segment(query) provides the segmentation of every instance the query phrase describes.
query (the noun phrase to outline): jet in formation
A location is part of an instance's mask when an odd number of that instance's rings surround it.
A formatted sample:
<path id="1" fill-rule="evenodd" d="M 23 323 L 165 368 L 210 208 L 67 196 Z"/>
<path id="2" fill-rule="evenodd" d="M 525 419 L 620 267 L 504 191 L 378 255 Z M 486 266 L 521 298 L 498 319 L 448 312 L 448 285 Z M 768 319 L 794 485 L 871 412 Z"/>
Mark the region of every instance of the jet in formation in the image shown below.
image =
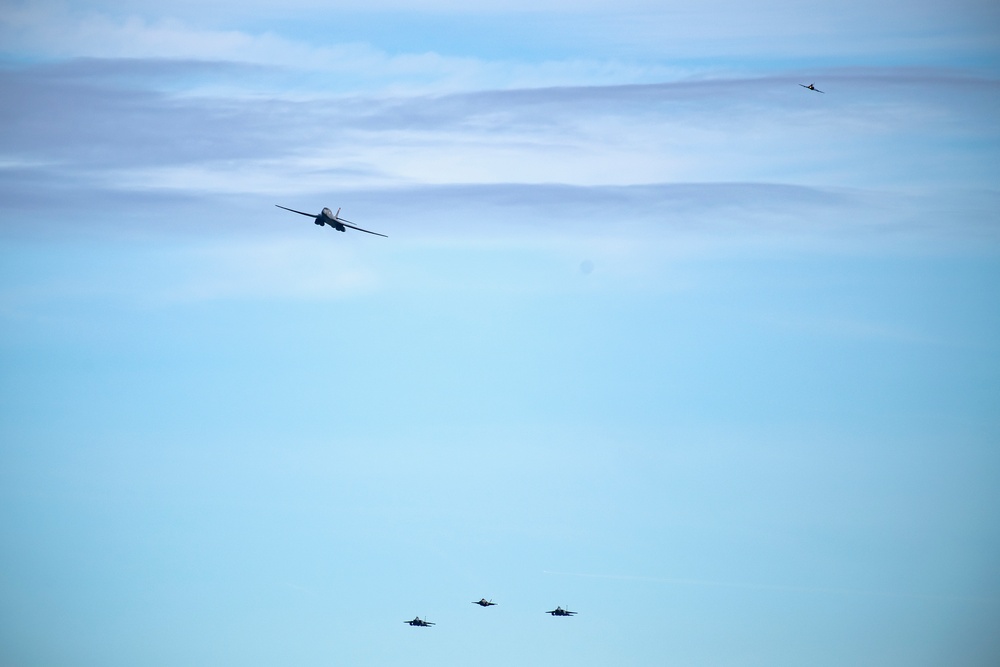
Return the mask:
<path id="1" fill-rule="evenodd" d="M 421 619 L 417 616 L 412 620 L 403 622 L 415 627 L 429 627 L 435 625 L 435 623 L 425 621 Z"/>
<path id="2" fill-rule="evenodd" d="M 562 609 L 561 607 L 557 606 L 555 610 L 544 612 L 550 614 L 553 616 L 571 616 L 577 614 L 577 612 L 570 611 Z"/>
<path id="3" fill-rule="evenodd" d="M 321 226 L 327 225 L 341 232 L 345 232 L 347 227 L 348 228 L 387 238 L 387 235 L 375 232 L 361 228 L 339 216 L 340 208 L 335 214 L 328 208 L 323 208 L 320 214 L 313 214 L 299 211 L 278 205 L 274 205 L 279 208 L 315 219 L 314 224 Z"/>
<path id="4" fill-rule="evenodd" d="M 493 600 L 488 601 L 484 598 L 481 599 L 481 600 L 473 602 L 473 604 L 477 604 L 483 607 L 494 606 L 497 604 L 491 601 Z"/>
<path id="5" fill-rule="evenodd" d="M 820 90 L 816 88 L 815 87 L 812 83 L 808 85 L 802 84 L 798 84 L 801 86 L 810 90 L 821 93 L 825 92 Z"/>

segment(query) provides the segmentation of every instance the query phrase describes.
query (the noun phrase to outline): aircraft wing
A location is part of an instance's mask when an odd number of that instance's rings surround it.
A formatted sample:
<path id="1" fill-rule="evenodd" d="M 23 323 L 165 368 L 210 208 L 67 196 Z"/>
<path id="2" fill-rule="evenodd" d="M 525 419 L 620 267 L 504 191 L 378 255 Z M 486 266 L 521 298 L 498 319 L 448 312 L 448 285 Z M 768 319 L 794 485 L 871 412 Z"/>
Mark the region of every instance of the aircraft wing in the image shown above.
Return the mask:
<path id="1" fill-rule="evenodd" d="M 367 230 L 359 227 L 350 222 L 337 216 L 336 221 L 346 226 L 356 230 L 383 237 L 388 238 L 387 235 Z"/>
<path id="2" fill-rule="evenodd" d="M 317 214 L 306 213 L 278 205 L 274 205 L 277 207 L 288 211 L 297 213 L 306 216 L 313 218 L 317 218 Z"/>

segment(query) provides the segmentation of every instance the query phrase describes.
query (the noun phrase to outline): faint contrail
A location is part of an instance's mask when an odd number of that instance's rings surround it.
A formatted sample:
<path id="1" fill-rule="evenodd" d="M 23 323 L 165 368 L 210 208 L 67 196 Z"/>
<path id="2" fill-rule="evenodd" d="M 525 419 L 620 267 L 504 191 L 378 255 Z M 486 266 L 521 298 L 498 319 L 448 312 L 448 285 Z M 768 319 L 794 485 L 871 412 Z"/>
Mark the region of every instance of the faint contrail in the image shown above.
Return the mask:
<path id="1" fill-rule="evenodd" d="M 841 594 L 940 600 L 992 601 L 992 598 L 955 595 L 908 593 L 829 587 L 807 587 L 767 584 L 760 584 L 691 579 L 588 573 L 564 572 L 543 570 L 543 573 L 552 575 L 632 581 L 680 585 L 721 587 L 808 593 Z"/>
<path id="2" fill-rule="evenodd" d="M 285 584 L 289 587 L 297 591 L 305 593 L 311 595 L 315 595 L 315 592 L 309 588 L 293 583 L 285 581 Z"/>

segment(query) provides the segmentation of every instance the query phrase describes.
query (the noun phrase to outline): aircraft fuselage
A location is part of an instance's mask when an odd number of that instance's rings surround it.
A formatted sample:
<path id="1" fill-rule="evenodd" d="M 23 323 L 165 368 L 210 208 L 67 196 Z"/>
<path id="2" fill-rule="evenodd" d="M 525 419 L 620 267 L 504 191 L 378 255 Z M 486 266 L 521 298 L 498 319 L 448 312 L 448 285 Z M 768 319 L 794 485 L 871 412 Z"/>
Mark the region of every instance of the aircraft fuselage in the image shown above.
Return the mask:
<path id="1" fill-rule="evenodd" d="M 328 225 L 341 232 L 346 232 L 346 228 L 337 220 L 337 215 L 332 212 L 329 208 L 323 208 L 322 212 L 314 219 L 314 224 L 321 226 Z"/>

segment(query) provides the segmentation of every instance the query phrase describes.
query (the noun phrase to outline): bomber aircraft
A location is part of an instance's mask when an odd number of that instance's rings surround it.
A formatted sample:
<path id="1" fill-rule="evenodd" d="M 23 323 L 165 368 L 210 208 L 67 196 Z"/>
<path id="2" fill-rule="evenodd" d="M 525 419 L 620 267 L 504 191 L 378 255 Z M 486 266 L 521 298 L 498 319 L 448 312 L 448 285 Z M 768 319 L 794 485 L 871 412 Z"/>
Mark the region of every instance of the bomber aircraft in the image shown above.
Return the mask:
<path id="1" fill-rule="evenodd" d="M 412 620 L 403 622 L 407 624 L 414 627 L 429 627 L 435 625 L 435 623 L 425 621 L 421 619 L 417 616 Z"/>
<path id="2" fill-rule="evenodd" d="M 477 604 L 483 607 L 494 606 L 496 606 L 496 603 L 493 603 L 492 600 L 488 601 L 484 598 L 481 599 L 481 600 L 473 602 L 473 604 Z"/>
<path id="3" fill-rule="evenodd" d="M 571 616 L 577 614 L 577 612 L 565 610 L 558 606 L 557 606 L 555 610 L 544 612 L 550 614 L 553 616 Z"/>
<path id="4" fill-rule="evenodd" d="M 800 84 L 799 85 L 810 90 L 821 93 L 825 92 L 820 90 L 816 88 L 815 87 L 812 83 L 808 85 Z"/>
<path id="5" fill-rule="evenodd" d="M 345 232 L 347 227 L 348 228 L 387 238 L 387 235 L 363 229 L 344 219 L 339 217 L 340 207 L 335 215 L 329 208 L 324 207 L 319 214 L 306 213 L 278 205 L 274 206 L 292 212 L 309 217 L 314 218 L 314 224 L 321 226 L 328 225 L 340 232 Z"/>

